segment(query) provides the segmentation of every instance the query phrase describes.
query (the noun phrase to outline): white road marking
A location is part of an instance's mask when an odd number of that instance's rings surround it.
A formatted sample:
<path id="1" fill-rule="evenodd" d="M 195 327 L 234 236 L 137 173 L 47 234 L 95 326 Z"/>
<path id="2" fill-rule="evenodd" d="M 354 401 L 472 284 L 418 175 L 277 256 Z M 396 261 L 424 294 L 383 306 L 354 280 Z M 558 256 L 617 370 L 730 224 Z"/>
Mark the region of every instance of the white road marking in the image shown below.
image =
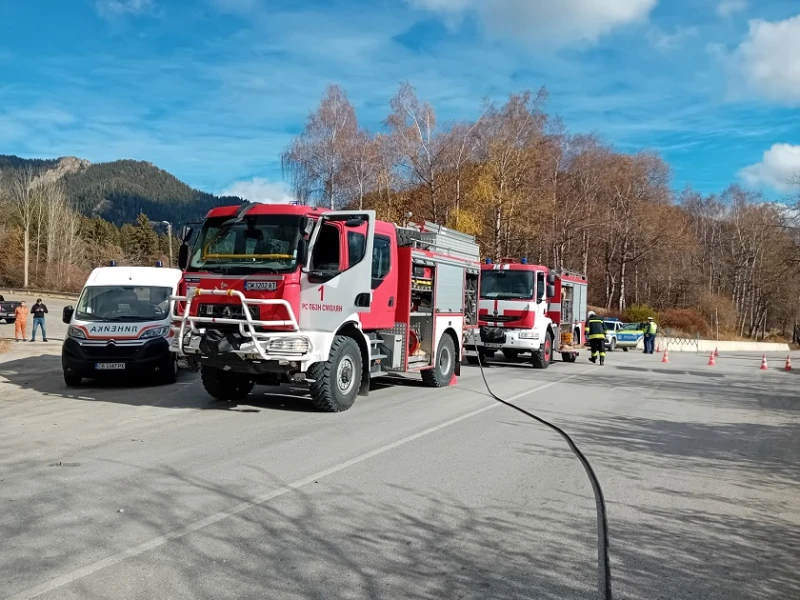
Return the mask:
<path id="1" fill-rule="evenodd" d="M 5 600 L 28 600 L 62 587 L 82 578 L 159 547 L 171 541 L 182 537 L 288 493 L 377 456 L 490 410 L 504 406 L 494 401 L 488 405 L 383 446 L 337 465 L 320 471 L 275 490 L 254 497 L 250 500 L 241 503 L 227 511 L 221 511 L 166 534 L 149 540 L 53 579 L 47 582 L 5 598 Z M 596 366 L 581 372 L 537 387 L 515 395 L 505 400 L 512 402 L 524 397 L 563 383 L 596 370 Z"/>

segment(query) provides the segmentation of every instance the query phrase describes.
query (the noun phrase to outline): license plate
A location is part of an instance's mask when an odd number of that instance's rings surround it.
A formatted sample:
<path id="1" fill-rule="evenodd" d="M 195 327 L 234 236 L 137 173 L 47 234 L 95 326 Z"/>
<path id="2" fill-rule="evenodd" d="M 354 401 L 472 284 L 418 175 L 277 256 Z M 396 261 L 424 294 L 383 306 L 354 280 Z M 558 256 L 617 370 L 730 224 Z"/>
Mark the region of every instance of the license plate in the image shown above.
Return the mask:
<path id="1" fill-rule="evenodd" d="M 126 367 L 125 363 L 96 363 L 95 367 L 97 371 L 98 370 L 124 370 Z"/>
<path id="2" fill-rule="evenodd" d="M 484 345 L 487 346 L 485 347 L 492 349 L 499 349 L 503 347 L 503 344 L 488 343 Z"/>

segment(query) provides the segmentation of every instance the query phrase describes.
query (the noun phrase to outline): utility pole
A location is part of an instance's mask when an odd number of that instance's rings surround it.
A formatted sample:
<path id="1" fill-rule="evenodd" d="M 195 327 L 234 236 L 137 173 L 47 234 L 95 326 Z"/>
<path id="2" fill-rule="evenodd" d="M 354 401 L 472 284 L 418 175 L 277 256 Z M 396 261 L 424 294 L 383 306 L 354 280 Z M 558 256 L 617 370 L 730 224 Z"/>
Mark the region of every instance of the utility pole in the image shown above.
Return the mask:
<path id="1" fill-rule="evenodd" d="M 167 264 L 170 269 L 172 266 L 172 259 L 173 255 L 172 251 L 173 249 L 172 234 L 172 224 L 167 221 L 163 221 L 159 222 L 149 221 L 151 226 L 162 224 L 166 225 L 167 229 L 168 245 L 168 259 Z"/>

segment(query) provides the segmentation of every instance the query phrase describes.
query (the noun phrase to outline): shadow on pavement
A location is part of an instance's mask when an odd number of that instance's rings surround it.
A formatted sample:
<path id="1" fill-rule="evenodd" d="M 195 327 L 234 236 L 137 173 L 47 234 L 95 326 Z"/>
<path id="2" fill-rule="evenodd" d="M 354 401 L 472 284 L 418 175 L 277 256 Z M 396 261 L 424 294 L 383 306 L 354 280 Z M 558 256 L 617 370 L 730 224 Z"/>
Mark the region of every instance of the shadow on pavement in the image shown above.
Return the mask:
<path id="1" fill-rule="evenodd" d="M 0 377 L 7 379 L 0 382 L 0 395 L 5 386 L 13 386 L 25 390 L 32 390 L 46 396 L 53 396 L 85 402 L 106 402 L 136 406 L 150 405 L 169 409 L 228 410 L 239 412 L 258 412 L 262 410 L 270 410 L 296 412 L 318 412 L 309 399 L 307 387 L 295 385 L 270 386 L 256 385 L 251 393 L 245 400 L 226 402 L 216 400 L 207 394 L 200 384 L 198 374 L 184 370 L 180 371 L 177 384 L 165 385 L 158 383 L 155 378 L 130 375 L 105 379 L 84 379 L 78 387 L 68 387 L 64 383 L 60 356 L 46 354 L 9 360 L 0 363 Z M 398 376 L 392 376 L 371 382 L 371 390 L 379 390 L 398 386 L 426 387 L 421 380 Z"/>

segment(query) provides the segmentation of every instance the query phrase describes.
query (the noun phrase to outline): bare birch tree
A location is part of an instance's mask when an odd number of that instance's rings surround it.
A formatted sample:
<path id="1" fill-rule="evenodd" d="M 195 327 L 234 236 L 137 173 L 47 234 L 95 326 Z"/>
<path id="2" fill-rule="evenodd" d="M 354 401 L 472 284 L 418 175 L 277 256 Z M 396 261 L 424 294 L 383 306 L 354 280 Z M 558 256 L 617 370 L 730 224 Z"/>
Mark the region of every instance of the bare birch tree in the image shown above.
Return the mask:
<path id="1" fill-rule="evenodd" d="M 348 202 L 346 179 L 348 175 L 347 159 L 348 149 L 352 147 L 352 139 L 358 130 L 355 111 L 343 89 L 337 85 L 330 85 L 318 108 L 309 117 L 302 133 L 281 156 L 282 170 L 291 177 L 295 196 L 305 202 L 312 201 L 333 209 Z"/>

